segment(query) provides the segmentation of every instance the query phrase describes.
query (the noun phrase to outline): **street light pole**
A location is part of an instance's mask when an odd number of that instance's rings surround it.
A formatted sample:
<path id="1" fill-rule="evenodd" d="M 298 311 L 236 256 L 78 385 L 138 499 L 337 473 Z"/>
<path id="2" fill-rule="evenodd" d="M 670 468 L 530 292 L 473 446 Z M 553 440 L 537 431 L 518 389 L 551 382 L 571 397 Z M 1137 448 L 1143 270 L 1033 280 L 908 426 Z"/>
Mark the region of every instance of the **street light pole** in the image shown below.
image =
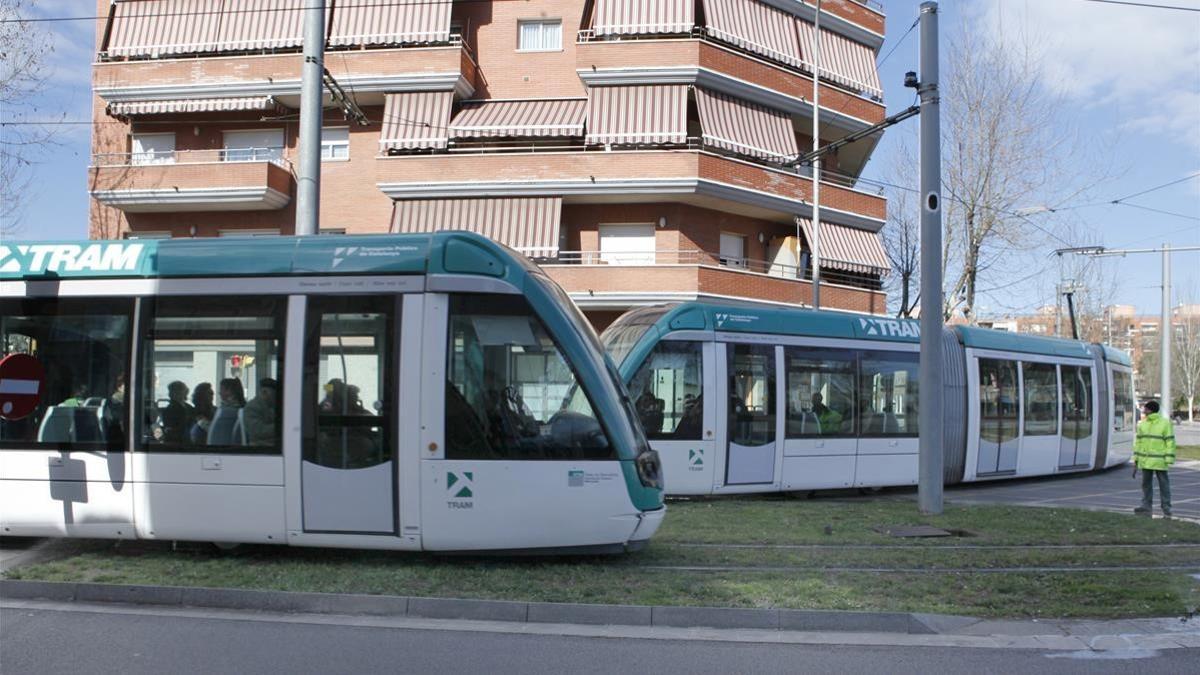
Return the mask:
<path id="1" fill-rule="evenodd" d="M 920 513 L 931 515 L 941 514 L 943 508 L 943 457 L 944 423 L 942 343 L 943 335 L 942 222 L 940 206 L 941 167 L 938 74 L 938 4 L 928 0 L 920 5 L 920 46 L 918 94 L 920 98 L 921 271 L 919 397 L 919 467 L 918 500 Z"/>
<path id="2" fill-rule="evenodd" d="M 1170 246 L 1164 243 L 1162 247 L 1162 296 L 1160 340 L 1161 356 L 1160 360 L 1161 370 L 1161 385 L 1160 404 L 1163 416 L 1169 419 L 1172 411 L 1171 394 L 1171 352 L 1172 330 L 1171 321 Z"/>
<path id="3" fill-rule="evenodd" d="M 315 235 L 318 231 L 320 193 L 320 152 L 323 117 L 323 65 L 325 30 L 325 0 L 308 0 L 304 22 L 303 56 L 300 111 L 299 156 L 295 232 L 297 236 Z"/>
<path id="4" fill-rule="evenodd" d="M 820 247 L 821 238 L 820 207 L 820 178 L 823 161 L 818 154 L 811 165 L 812 177 L 813 203 L 812 211 L 813 215 L 813 241 L 811 242 L 813 271 L 812 280 L 812 303 L 814 309 L 820 309 L 821 264 Z M 821 16 L 821 0 L 816 0 L 816 9 L 814 31 L 813 101 L 812 150 L 815 154 L 819 150 L 820 88 L 821 48 L 820 20 Z"/>

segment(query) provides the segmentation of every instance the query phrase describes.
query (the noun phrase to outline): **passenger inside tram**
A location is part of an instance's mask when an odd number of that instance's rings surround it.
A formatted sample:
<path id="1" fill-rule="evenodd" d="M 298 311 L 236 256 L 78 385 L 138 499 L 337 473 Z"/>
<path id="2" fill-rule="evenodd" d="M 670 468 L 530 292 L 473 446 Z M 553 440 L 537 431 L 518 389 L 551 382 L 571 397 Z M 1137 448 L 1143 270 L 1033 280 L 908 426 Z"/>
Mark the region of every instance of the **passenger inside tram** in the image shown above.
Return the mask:
<path id="1" fill-rule="evenodd" d="M 275 443 L 276 435 L 276 419 L 278 382 L 271 378 L 263 378 L 259 383 L 258 394 L 245 405 L 243 416 L 248 445 L 271 445 Z"/>
<path id="2" fill-rule="evenodd" d="M 182 444 L 189 441 L 189 432 L 195 420 L 195 412 L 193 407 L 187 403 L 188 387 L 183 381 L 173 381 L 168 386 L 169 403 L 163 410 L 161 414 L 162 428 L 162 440 L 166 443 Z"/>

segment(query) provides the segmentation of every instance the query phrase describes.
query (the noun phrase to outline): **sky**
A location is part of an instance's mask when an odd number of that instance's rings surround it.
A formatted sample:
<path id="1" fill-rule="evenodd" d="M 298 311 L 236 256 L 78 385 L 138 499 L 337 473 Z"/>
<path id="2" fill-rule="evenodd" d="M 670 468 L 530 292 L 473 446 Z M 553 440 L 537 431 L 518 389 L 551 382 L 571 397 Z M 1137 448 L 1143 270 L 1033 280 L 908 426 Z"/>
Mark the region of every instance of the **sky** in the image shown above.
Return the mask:
<path id="1" fill-rule="evenodd" d="M 1015 247 L 1010 260 L 981 281 L 980 316 L 1025 313 L 1052 302 L 1059 271 L 1050 251 L 1066 244 L 1099 244 L 1112 248 L 1200 245 L 1200 176 L 1129 200 L 1134 206 L 1109 204 L 1114 200 L 1200 172 L 1200 13 L 1126 6 L 1081 0 L 944 0 L 940 5 L 942 43 L 978 30 L 1014 47 L 1035 44 L 1039 87 L 1060 102 L 1063 128 L 1087 153 L 1077 172 L 1089 176 L 1087 192 L 1049 212 L 1036 194 L 1024 208 L 1036 225 L 1028 244 Z M 87 237 L 86 173 L 90 155 L 89 125 L 57 125 L 55 143 L 42 152 L 33 168 L 33 184 L 21 211 L 17 238 L 80 239 Z M 90 120 L 91 110 L 90 71 L 95 30 L 93 21 L 41 23 L 54 48 L 47 55 L 48 78 L 44 90 L 31 98 L 27 109 L 0 110 L 0 120 L 27 119 Z M 918 16 L 920 0 L 884 0 L 888 36 L 880 51 L 882 80 L 889 113 L 911 105 L 914 92 L 901 86 L 905 70 L 917 70 L 918 31 L 909 29 Z M 1087 263 L 1086 277 L 1110 281 L 1107 298 L 1149 314 L 1160 311 L 1161 257 L 1153 253 Z M 864 179 L 890 181 L 897 151 L 906 134 L 913 149 L 918 120 L 914 118 L 885 133 L 863 175 Z M 1200 302 L 1200 251 L 1173 255 L 1173 302 Z M 30 11 L 40 17 L 83 16 L 94 14 L 93 0 L 36 0 Z M 1165 4 L 1200 8 L 1200 0 L 1163 0 Z M 1062 176 L 1065 185 L 1079 176 Z"/>

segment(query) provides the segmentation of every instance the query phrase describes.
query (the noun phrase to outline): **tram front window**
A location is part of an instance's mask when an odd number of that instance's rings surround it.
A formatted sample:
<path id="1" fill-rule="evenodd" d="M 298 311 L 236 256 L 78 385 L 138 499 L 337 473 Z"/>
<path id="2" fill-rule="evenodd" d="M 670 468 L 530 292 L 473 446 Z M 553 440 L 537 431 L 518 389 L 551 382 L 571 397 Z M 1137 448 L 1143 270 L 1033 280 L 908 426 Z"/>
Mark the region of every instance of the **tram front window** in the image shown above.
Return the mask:
<path id="1" fill-rule="evenodd" d="M 522 298 L 516 296 L 464 295 L 451 298 L 448 344 L 448 378 L 446 394 L 446 457 L 450 459 L 510 459 L 515 460 L 610 459 L 614 453 L 586 397 L 575 396 L 569 409 L 562 404 L 577 383 L 574 372 L 553 340 Z"/>
<path id="2" fill-rule="evenodd" d="M 702 359 L 700 342 L 688 341 L 665 341 L 659 343 L 640 367 L 630 382 L 629 390 L 640 421 L 648 437 L 653 440 L 700 440 L 703 421 Z"/>

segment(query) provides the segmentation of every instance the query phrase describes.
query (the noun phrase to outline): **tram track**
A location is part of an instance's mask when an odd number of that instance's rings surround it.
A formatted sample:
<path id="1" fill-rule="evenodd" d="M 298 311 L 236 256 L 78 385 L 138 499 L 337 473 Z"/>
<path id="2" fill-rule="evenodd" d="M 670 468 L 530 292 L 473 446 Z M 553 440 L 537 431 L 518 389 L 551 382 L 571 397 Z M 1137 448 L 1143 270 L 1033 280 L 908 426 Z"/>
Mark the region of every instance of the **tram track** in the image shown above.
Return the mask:
<path id="1" fill-rule="evenodd" d="M 716 565 L 628 565 L 624 568 L 670 572 L 705 572 L 718 573 L 722 572 L 819 573 L 939 574 L 1016 574 L 1110 572 L 1145 571 L 1161 571 L 1200 572 L 1200 563 L 1184 565 L 1114 565 L 1092 566 L 1033 566 L 1011 567 L 864 567 L 828 566 L 818 567 L 790 566 Z"/>
<path id="2" fill-rule="evenodd" d="M 1105 544 L 952 544 L 948 545 L 936 544 L 930 545 L 908 544 L 734 544 L 695 542 L 670 542 L 662 545 L 674 547 L 711 550 L 781 550 L 812 551 L 831 550 L 913 550 L 917 551 L 956 550 L 985 551 L 989 550 L 1004 551 L 1061 550 L 1072 549 L 1200 549 L 1200 543 L 1168 543 L 1146 544 L 1125 543 Z"/>

